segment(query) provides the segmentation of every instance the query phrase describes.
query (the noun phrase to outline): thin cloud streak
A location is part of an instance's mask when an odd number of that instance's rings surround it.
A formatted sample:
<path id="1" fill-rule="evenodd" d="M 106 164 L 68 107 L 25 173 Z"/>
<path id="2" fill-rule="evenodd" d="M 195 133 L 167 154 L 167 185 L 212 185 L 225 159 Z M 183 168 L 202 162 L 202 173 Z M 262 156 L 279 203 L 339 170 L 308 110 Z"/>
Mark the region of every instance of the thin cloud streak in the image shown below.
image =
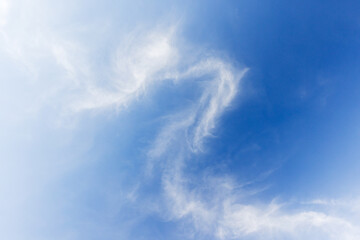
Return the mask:
<path id="1" fill-rule="evenodd" d="M 143 95 L 148 87 L 159 81 L 166 79 L 168 77 L 173 77 L 170 70 L 176 63 L 178 56 L 176 49 L 172 45 L 173 37 L 175 29 L 172 27 L 167 30 L 160 32 L 155 31 L 134 36 L 127 39 L 120 45 L 115 58 L 113 70 L 115 75 L 111 80 L 110 85 L 106 89 L 92 85 L 87 86 L 87 92 L 85 92 L 83 98 L 74 103 L 72 107 L 73 111 L 91 110 L 110 107 L 115 107 L 119 109 L 128 105 L 133 100 Z"/>

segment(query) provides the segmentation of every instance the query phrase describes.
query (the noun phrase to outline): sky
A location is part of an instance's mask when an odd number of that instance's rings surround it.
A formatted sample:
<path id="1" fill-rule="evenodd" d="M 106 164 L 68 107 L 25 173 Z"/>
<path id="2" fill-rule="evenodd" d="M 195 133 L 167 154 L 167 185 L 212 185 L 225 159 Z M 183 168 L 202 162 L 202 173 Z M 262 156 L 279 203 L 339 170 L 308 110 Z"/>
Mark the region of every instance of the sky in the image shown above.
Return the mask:
<path id="1" fill-rule="evenodd" d="M 184 240 L 256 240 L 265 239 L 360 240 L 360 147 L 360 80 L 360 2 L 352 0 L 338 1 L 303 0 L 299 1 L 271 0 L 211 1 L 77 0 L 52 1 L 38 0 L 0 0 L 0 238 L 10 240 Z"/>

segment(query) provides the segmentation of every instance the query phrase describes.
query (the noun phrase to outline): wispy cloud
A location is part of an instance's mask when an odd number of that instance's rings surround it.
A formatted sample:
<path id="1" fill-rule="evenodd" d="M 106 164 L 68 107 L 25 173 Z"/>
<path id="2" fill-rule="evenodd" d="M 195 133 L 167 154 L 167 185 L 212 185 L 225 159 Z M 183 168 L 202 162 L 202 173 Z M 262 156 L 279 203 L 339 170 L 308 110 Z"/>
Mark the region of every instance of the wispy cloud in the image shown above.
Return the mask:
<path id="1" fill-rule="evenodd" d="M 153 31 L 137 34 L 133 33 L 128 35 L 119 46 L 113 63 L 112 76 L 110 81 L 107 87 L 101 87 L 93 85 L 87 86 L 87 90 L 84 94 L 83 97 L 73 104 L 72 108 L 76 111 L 113 107 L 120 108 L 126 106 L 134 99 L 144 94 L 147 88 L 152 85 L 157 81 L 165 80 L 170 77 L 174 77 L 171 71 L 177 61 L 178 55 L 177 50 L 173 45 L 174 26 L 161 31 Z"/>
<path id="2" fill-rule="evenodd" d="M 280 204 L 275 201 L 268 204 L 263 203 L 253 204 L 249 203 L 244 194 L 235 188 L 234 181 L 224 178 L 216 179 L 216 181 L 210 179 L 195 188 L 189 188 L 190 183 L 182 177 L 173 173 L 169 176 L 164 179 L 164 190 L 167 198 L 171 219 L 176 220 L 180 220 L 192 223 L 194 231 L 199 235 L 215 237 L 219 239 L 261 239 L 265 237 L 268 239 L 301 239 L 305 238 L 316 239 L 344 239 L 353 240 L 358 239 L 360 232 L 355 219 L 349 216 L 345 217 L 334 213 L 335 209 L 340 209 L 333 206 L 330 211 L 319 211 L 316 207 L 312 206 L 312 211 L 309 206 L 298 204 L 290 206 L 286 203 Z M 211 189 L 210 197 L 204 194 L 204 189 Z M 352 206 L 348 202 L 347 207 Z"/>
<path id="3" fill-rule="evenodd" d="M 165 205 L 156 207 L 159 214 L 173 221 L 184 221 L 191 224 L 191 233 L 221 239 L 232 239 L 245 238 L 259 239 L 265 236 L 269 239 L 299 239 L 307 237 L 321 239 L 343 239 L 352 240 L 360 238 L 359 227 L 350 217 L 340 215 L 329 209 L 322 210 L 313 205 L 306 207 L 302 204 L 278 203 L 278 202 L 251 204 L 246 198 L 246 192 L 241 190 L 240 184 L 230 176 L 206 176 L 206 182 L 202 178 L 204 173 L 199 173 L 199 177 L 190 176 L 186 171 L 198 154 L 206 151 L 206 139 L 214 133 L 218 121 L 240 91 L 239 86 L 248 69 L 244 68 L 236 68 L 230 60 L 211 54 L 198 54 L 198 56 L 186 56 L 176 43 L 176 27 L 168 27 L 164 29 L 155 29 L 154 31 L 134 32 L 125 39 L 118 49 L 112 65 L 112 75 L 107 86 L 89 82 L 69 106 L 76 114 L 84 111 L 114 108 L 118 110 L 130 105 L 133 101 L 138 100 L 150 89 L 158 83 L 165 81 L 173 81 L 180 85 L 190 81 L 194 85 L 201 86 L 201 94 L 178 112 L 170 115 L 166 114 L 168 121 L 155 139 L 148 152 L 148 173 L 154 168 L 160 168 L 162 192 L 160 201 Z M 56 54 L 59 62 L 72 77 L 76 75 L 64 52 L 58 49 Z M 139 203 L 132 197 L 133 204 Z"/>
<path id="4" fill-rule="evenodd" d="M 249 203 L 246 191 L 242 190 L 241 184 L 229 175 L 219 176 L 200 171 L 195 177 L 186 171 L 192 165 L 198 156 L 206 151 L 206 140 L 214 134 L 223 114 L 241 92 L 240 85 L 248 69 L 238 67 L 236 63 L 213 52 L 209 53 L 205 50 L 190 51 L 182 48 L 179 43 L 178 26 L 169 24 L 152 30 L 138 31 L 124 34 L 112 56 L 107 56 L 110 63 L 105 74 L 97 74 L 101 69 L 94 64 L 92 52 L 83 39 L 73 37 L 53 31 L 46 24 L 46 18 L 31 21 L 35 14 L 29 16 L 25 14 L 18 22 L 11 22 L 9 15 L 12 5 L 6 0 L 0 0 L 0 38 L 2 57 L 16 66 L 24 80 L 13 85 L 17 92 L 10 98 L 21 102 L 19 109 L 10 109 L 8 116 L 16 116 L 9 120 L 13 125 L 13 119 L 27 119 L 24 115 L 40 111 L 45 106 L 50 106 L 55 113 L 51 120 L 61 117 L 61 112 L 76 116 L 88 111 L 111 109 L 120 111 L 145 95 L 152 88 L 166 81 L 176 82 L 178 86 L 187 83 L 200 89 L 200 93 L 190 101 L 184 102 L 183 106 L 177 113 L 163 113 L 166 118 L 165 124 L 149 146 L 146 179 L 155 168 L 160 171 L 161 193 L 158 198 L 159 206 L 153 206 L 161 216 L 174 222 L 181 221 L 189 223 L 192 233 L 220 239 L 237 239 L 241 238 L 262 239 L 302 239 L 306 237 L 316 239 L 337 239 L 354 240 L 360 238 L 358 220 L 358 203 L 353 201 L 344 202 L 323 200 L 310 202 L 312 204 L 296 204 L 272 202 Z M 44 191 L 43 183 L 60 175 L 71 167 L 60 164 L 49 164 L 46 158 L 40 160 L 33 156 L 36 162 L 28 162 L 28 156 L 17 157 L 16 161 L 8 161 L 0 171 L 3 180 L 1 185 L 8 194 L 4 201 L 12 203 L 11 209 L 19 208 L 15 215 L 21 218 L 23 210 L 13 200 L 20 196 L 26 200 L 32 193 L 23 193 L 21 187 L 26 182 L 37 186 L 36 191 Z M 133 204 L 138 204 L 140 188 L 137 184 L 135 189 L 125 196 Z M 352 214 L 343 215 L 335 210 L 341 208 L 347 208 Z M 8 180 L 14 177 L 17 189 L 5 184 Z M 35 180 L 33 172 L 46 172 Z M 31 142 L 35 131 L 40 129 L 32 130 L 28 136 Z M 11 134 L 7 134 L 0 140 L 6 142 Z M 14 232 L 22 228 L 15 225 L 10 231 Z M 30 168 L 18 170 L 16 164 Z M 3 219 L 0 223 L 4 226 L 11 226 Z M 4 89 L 2 97 L 11 95 Z M 14 215 L 9 209 L 5 212 L 8 216 Z M 68 160 L 64 165 L 77 165 Z M 22 26 L 32 26 L 29 31 Z M 24 86 L 21 90 L 16 89 L 19 85 Z M 3 203 L 5 207 L 11 204 Z M 30 192 L 36 190 L 26 189 Z"/>

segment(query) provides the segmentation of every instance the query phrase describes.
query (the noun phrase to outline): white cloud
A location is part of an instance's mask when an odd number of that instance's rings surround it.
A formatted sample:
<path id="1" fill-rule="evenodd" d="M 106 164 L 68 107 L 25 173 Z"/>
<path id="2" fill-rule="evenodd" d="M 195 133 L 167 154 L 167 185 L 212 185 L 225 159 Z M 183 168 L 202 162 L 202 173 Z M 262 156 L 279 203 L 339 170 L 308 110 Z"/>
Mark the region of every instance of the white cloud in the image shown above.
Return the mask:
<path id="1" fill-rule="evenodd" d="M 324 239 L 358 239 L 360 233 L 355 225 L 348 221 L 339 217 L 329 215 L 325 213 L 316 211 L 305 211 L 301 210 L 295 214 L 287 213 L 281 210 L 280 206 L 276 205 L 271 205 L 265 208 L 258 207 L 254 205 L 246 205 L 230 203 L 225 203 L 224 210 L 217 229 L 217 235 L 222 239 L 230 239 L 242 237 L 252 234 L 259 235 L 268 235 L 270 239 L 276 239 L 282 236 L 291 239 L 296 239 L 306 237 Z"/>
<path id="2" fill-rule="evenodd" d="M 87 86 L 87 92 L 84 93 L 83 97 L 73 104 L 72 108 L 76 111 L 104 108 L 115 106 L 118 108 L 122 108 L 138 97 L 145 93 L 147 87 L 151 86 L 154 82 L 166 79 L 171 72 L 170 71 L 177 61 L 178 55 L 177 50 L 173 45 L 174 28 L 171 27 L 165 30 L 149 32 L 145 33 L 131 34 L 120 44 L 115 57 L 113 72 L 114 72 L 108 87 L 104 88 L 93 85 Z"/>
<path id="3" fill-rule="evenodd" d="M 171 117 L 172 121 L 164 128 L 157 138 L 149 153 L 150 158 L 160 157 L 167 150 L 171 148 L 170 144 L 178 143 L 180 141 L 186 142 L 186 149 L 192 152 L 197 152 L 202 150 L 202 143 L 205 137 L 210 136 L 213 129 L 214 129 L 216 120 L 229 105 L 237 93 L 239 81 L 249 69 L 246 68 L 241 71 L 236 70 L 228 63 L 221 59 L 213 57 L 209 57 L 208 59 L 202 60 L 196 63 L 183 73 L 176 74 L 178 81 L 182 79 L 190 79 L 195 82 L 202 77 L 206 77 L 206 82 L 201 95 L 197 101 L 187 108 Z M 176 146 L 177 149 L 181 144 Z"/>

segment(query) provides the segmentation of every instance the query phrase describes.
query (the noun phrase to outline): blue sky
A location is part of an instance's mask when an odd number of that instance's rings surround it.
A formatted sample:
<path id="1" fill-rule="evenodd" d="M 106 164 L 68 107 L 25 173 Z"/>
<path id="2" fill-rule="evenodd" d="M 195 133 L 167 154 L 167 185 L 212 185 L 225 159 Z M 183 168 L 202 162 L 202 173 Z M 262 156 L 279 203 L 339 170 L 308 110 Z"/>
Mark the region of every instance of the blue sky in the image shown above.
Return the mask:
<path id="1" fill-rule="evenodd" d="M 88 1 L 0 0 L 0 238 L 12 240 L 81 240 L 224 239 L 337 239 L 354 240 L 360 238 L 359 158 L 360 125 L 359 38 L 360 34 L 359 1 L 196 1 Z"/>

